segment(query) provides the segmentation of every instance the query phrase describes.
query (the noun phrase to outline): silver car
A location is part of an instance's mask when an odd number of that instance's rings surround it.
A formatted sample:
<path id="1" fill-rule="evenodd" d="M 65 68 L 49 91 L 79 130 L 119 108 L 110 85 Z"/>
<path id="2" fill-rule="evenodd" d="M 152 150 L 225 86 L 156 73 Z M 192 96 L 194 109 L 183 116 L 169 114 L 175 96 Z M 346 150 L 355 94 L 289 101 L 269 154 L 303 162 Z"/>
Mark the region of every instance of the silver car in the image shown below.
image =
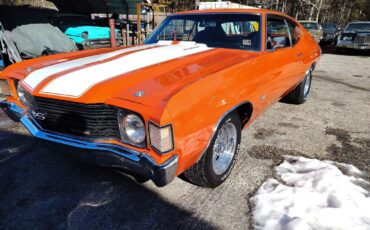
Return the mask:
<path id="1" fill-rule="evenodd" d="M 318 22 L 314 21 L 301 21 L 303 20 L 299 21 L 306 30 L 310 33 L 317 43 L 319 43 L 323 37 L 323 30 L 321 26 Z"/>
<path id="2" fill-rule="evenodd" d="M 364 21 L 360 22 L 352 22 L 347 25 L 344 29 L 341 35 L 338 40 L 337 45 L 338 48 L 342 49 L 346 48 L 349 49 L 366 50 L 370 50 L 370 21 Z"/>

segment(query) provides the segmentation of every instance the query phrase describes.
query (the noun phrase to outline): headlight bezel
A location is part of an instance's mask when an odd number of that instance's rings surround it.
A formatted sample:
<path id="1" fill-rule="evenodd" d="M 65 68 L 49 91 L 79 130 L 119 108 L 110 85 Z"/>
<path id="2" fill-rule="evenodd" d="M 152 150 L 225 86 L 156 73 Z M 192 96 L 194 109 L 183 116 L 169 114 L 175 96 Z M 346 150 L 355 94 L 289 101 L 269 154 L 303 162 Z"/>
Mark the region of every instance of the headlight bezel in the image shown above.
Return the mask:
<path id="1" fill-rule="evenodd" d="M 163 126 L 161 126 L 151 121 L 149 121 L 148 124 L 148 138 L 150 147 L 156 151 L 158 153 L 163 155 L 165 154 L 173 151 L 175 147 L 174 138 L 174 134 L 172 124 L 168 124 Z M 171 147 L 165 150 L 162 150 L 158 148 L 159 147 L 154 145 L 153 140 L 151 129 L 154 128 L 155 128 L 160 131 L 167 129 L 169 129 L 170 135 L 170 141 Z"/>
<path id="2" fill-rule="evenodd" d="M 145 122 L 143 118 L 140 114 L 130 111 L 120 109 L 118 112 L 118 120 L 119 130 L 121 138 L 121 142 L 125 144 L 131 145 L 131 146 L 139 148 L 146 148 L 147 146 L 147 134 Z M 126 128 L 124 123 L 124 119 L 131 115 L 132 116 L 136 116 L 141 122 L 143 126 L 143 131 L 144 135 L 143 140 L 142 142 L 138 143 L 132 140 L 129 136 L 126 131 Z"/>

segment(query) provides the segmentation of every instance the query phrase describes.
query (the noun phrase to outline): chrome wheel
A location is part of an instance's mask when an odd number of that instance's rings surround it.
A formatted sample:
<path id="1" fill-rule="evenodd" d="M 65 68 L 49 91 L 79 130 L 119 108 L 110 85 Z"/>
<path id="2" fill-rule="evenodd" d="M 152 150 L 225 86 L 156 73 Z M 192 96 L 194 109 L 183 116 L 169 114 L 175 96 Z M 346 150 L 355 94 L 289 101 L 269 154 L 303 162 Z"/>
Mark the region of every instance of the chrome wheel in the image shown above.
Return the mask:
<path id="1" fill-rule="evenodd" d="M 212 162 L 213 170 L 216 175 L 221 175 L 226 172 L 230 165 L 234 157 L 235 152 L 237 143 L 237 130 L 234 124 L 230 122 L 223 125 L 218 134 L 215 141 L 213 148 L 213 153 Z"/>
<path id="2" fill-rule="evenodd" d="M 304 88 L 304 97 L 307 97 L 308 94 L 310 89 L 311 81 L 311 72 L 310 70 L 306 77 Z"/>

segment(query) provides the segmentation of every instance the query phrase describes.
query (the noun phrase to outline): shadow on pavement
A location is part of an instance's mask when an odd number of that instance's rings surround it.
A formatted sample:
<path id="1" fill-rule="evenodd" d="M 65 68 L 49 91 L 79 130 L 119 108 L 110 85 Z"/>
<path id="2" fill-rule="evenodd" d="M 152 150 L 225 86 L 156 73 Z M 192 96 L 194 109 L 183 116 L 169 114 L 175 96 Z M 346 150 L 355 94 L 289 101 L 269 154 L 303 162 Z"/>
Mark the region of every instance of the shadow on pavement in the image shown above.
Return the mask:
<path id="1" fill-rule="evenodd" d="M 61 146 L 46 142 L 39 141 L 32 137 L 7 131 L 0 130 L 0 149 L 3 153 L 0 162 L 0 227 L 8 229 L 102 229 L 217 229 L 212 224 L 194 217 L 191 212 L 175 206 L 155 192 L 150 190 L 144 185 L 136 183 L 131 177 L 119 174 L 109 169 L 102 168 L 81 162 L 64 154 L 66 150 Z M 17 146 L 29 146 L 25 148 L 16 149 Z"/>
<path id="2" fill-rule="evenodd" d="M 333 54 L 347 56 L 355 56 L 366 57 L 370 57 L 370 50 L 355 50 L 349 49 L 341 50 L 335 47 L 333 47 L 321 45 L 322 53 L 325 54 Z"/>

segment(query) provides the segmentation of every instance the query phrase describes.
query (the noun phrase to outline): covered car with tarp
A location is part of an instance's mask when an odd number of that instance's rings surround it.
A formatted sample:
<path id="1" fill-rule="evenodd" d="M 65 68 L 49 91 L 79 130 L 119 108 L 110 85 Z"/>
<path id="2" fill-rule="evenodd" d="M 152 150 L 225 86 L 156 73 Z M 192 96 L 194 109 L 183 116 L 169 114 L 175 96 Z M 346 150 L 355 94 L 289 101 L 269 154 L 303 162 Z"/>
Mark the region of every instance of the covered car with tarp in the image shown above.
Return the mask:
<path id="1" fill-rule="evenodd" d="M 12 63 L 19 62 L 23 60 L 46 55 L 63 52 L 68 52 L 77 50 L 77 48 L 73 42 L 63 33 L 57 28 L 47 23 L 50 18 L 58 14 L 58 12 L 55 7 L 52 9 L 41 8 L 27 5 L 0 5 L 0 52 L 1 54 L 0 69 L 6 67 Z"/>
<path id="2" fill-rule="evenodd" d="M 71 40 L 63 33 L 56 27 L 49 24 L 30 24 L 17 27 L 12 32 L 13 40 L 17 48 L 22 55 L 26 57 L 35 57 L 57 53 L 66 52 L 70 52 L 75 51 L 78 49 L 72 40 Z"/>

